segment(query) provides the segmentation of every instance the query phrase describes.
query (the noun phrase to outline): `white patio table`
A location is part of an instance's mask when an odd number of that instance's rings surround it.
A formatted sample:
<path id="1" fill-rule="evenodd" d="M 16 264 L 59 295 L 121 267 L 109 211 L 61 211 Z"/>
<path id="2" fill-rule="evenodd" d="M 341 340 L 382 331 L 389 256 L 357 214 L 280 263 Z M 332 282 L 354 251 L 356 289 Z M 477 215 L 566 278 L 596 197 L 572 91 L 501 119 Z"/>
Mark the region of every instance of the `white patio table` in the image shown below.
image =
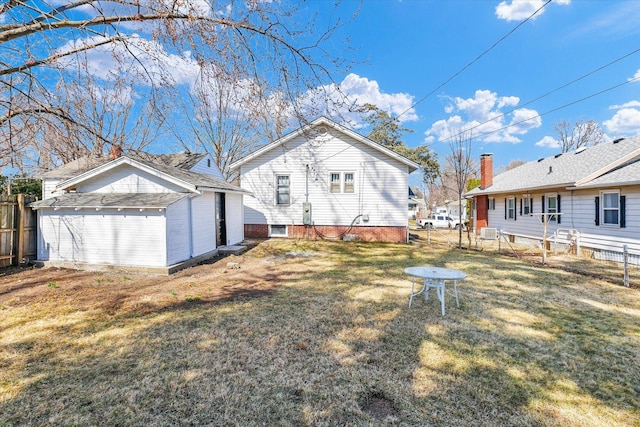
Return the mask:
<path id="1" fill-rule="evenodd" d="M 427 266 L 405 267 L 404 272 L 412 277 L 412 288 L 409 303 L 410 308 L 414 297 L 424 292 L 426 302 L 428 299 L 430 288 L 435 288 L 438 298 L 441 303 L 441 307 L 442 315 L 445 316 L 445 281 L 453 281 L 454 287 L 454 293 L 457 307 L 459 307 L 457 291 L 457 281 L 465 279 L 468 276 L 464 272 L 457 270 L 438 267 Z M 416 278 L 422 279 L 422 288 L 417 292 L 415 292 L 415 286 Z"/>

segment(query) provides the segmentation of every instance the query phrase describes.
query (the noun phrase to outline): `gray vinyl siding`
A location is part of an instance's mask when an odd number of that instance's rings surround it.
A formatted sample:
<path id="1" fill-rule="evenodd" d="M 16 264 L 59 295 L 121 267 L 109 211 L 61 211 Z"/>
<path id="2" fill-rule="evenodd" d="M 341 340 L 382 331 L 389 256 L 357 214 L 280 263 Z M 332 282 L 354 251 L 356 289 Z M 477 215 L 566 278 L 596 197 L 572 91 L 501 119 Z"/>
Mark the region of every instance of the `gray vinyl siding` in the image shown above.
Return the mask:
<path id="1" fill-rule="evenodd" d="M 42 193 L 42 200 L 51 198 L 55 196 L 55 193 L 54 193 L 56 185 L 62 181 L 59 179 L 52 179 L 46 178 L 43 180 Z"/>
<path id="2" fill-rule="evenodd" d="M 308 190 L 308 199 L 312 206 L 312 220 L 317 225 L 349 225 L 360 214 L 369 215 L 369 221 L 365 223 L 361 221 L 359 225 L 378 226 L 407 226 L 407 207 L 408 167 L 383 153 L 331 128 L 328 138 L 319 144 L 309 144 L 305 137 L 301 136 L 267 152 L 241 166 L 241 187 L 252 192 L 254 197 L 244 197 L 245 215 L 245 224 L 302 224 L 302 205 L 306 198 L 306 165 L 309 165 Z M 354 193 L 330 193 L 329 188 L 330 172 L 354 173 Z M 289 206 L 276 206 L 275 189 L 276 175 L 290 175 L 290 192 L 291 202 Z"/>
<path id="3" fill-rule="evenodd" d="M 582 247 L 616 251 L 621 251 L 624 244 L 628 245 L 629 250 L 635 253 L 640 253 L 640 186 L 628 186 L 624 187 L 613 187 L 612 190 L 619 190 L 621 195 L 626 196 L 626 208 L 625 213 L 626 227 L 603 225 L 601 220 L 600 226 L 595 224 L 595 197 L 600 197 L 600 189 L 566 191 L 550 191 L 546 193 L 532 193 L 534 213 L 541 213 L 541 197 L 550 193 L 555 193 L 561 195 L 561 223 L 549 222 L 547 228 L 547 237 L 552 236 L 558 229 L 562 234 L 571 229 L 576 230 L 580 233 L 580 242 Z M 519 216 L 519 202 L 521 195 L 517 195 L 518 201 L 516 210 L 518 215 L 516 220 L 504 220 L 504 199 L 515 195 L 499 194 L 490 196 L 496 198 L 496 209 L 489 211 L 488 221 L 489 227 L 501 229 L 506 233 L 542 238 L 543 226 L 539 217 Z"/>

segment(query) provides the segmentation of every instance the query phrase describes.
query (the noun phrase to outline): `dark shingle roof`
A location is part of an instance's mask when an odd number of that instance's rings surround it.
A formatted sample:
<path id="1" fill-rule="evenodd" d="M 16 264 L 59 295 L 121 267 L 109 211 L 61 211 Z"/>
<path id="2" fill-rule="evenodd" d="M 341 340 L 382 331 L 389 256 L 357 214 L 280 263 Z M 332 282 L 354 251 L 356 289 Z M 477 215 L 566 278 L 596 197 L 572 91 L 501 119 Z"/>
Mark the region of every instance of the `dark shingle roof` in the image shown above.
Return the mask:
<path id="1" fill-rule="evenodd" d="M 54 208 L 143 208 L 165 208 L 188 195 L 187 193 L 68 193 L 32 203 L 30 206 L 34 208 L 41 208 L 45 207 Z"/>
<path id="2" fill-rule="evenodd" d="M 110 156 L 104 155 L 97 156 L 95 155 L 89 155 L 70 162 L 56 169 L 43 174 L 41 178 L 60 179 L 70 179 L 113 160 Z M 165 165 L 187 170 L 190 169 L 207 155 L 204 153 L 199 153 L 184 152 L 172 154 L 153 154 L 149 153 L 131 154 L 126 156 L 132 159 L 150 162 L 156 165 Z"/>
<path id="3" fill-rule="evenodd" d="M 622 173 L 613 174 L 609 171 L 620 167 L 616 163 L 627 157 L 627 163 L 640 157 L 640 135 L 615 142 L 601 144 L 584 149 L 553 156 L 529 162 L 493 177 L 493 184 L 483 190 L 477 188 L 467 193 L 468 195 L 481 194 L 503 193 L 513 191 L 533 190 L 538 189 L 587 185 L 602 177 L 602 184 L 605 176 L 610 173 L 608 180 L 625 177 Z"/>

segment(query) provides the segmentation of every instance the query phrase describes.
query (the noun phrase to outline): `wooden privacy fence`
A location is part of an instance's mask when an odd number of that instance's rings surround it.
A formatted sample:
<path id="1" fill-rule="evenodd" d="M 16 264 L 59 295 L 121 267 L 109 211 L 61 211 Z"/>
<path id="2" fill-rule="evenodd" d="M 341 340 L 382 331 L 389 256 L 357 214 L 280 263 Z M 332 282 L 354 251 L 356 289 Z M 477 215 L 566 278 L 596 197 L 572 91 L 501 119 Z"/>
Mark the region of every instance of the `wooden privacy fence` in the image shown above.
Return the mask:
<path id="1" fill-rule="evenodd" d="M 20 194 L 18 195 L 0 195 L 0 268 L 36 260 L 37 250 L 36 225 L 36 212 L 26 205 L 36 200 L 35 196 L 27 196 Z"/>

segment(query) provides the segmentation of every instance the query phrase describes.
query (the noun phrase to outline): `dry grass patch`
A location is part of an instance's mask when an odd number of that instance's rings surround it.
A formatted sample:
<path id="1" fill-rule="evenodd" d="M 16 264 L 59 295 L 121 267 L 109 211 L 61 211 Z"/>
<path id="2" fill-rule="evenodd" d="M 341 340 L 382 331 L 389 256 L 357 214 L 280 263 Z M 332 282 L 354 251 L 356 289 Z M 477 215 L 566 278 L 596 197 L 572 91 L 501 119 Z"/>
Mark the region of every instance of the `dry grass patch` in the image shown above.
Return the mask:
<path id="1" fill-rule="evenodd" d="M 640 387 L 638 381 L 640 353 L 640 292 L 572 273 L 521 262 L 513 258 L 425 245 L 402 245 L 274 240 L 260 243 L 235 261 L 241 269 L 226 269 L 227 259 L 186 270 L 167 278 L 114 273 L 99 274 L 61 270 L 31 270 L 0 276 L 0 425 L 460 425 L 561 425 L 565 426 L 636 425 L 640 423 Z M 410 281 L 401 273 L 406 266 L 428 264 L 465 270 L 470 278 L 459 286 L 460 310 L 449 298 L 447 316 L 442 318 L 436 298 L 417 301 L 410 310 L 407 306 Z"/>

